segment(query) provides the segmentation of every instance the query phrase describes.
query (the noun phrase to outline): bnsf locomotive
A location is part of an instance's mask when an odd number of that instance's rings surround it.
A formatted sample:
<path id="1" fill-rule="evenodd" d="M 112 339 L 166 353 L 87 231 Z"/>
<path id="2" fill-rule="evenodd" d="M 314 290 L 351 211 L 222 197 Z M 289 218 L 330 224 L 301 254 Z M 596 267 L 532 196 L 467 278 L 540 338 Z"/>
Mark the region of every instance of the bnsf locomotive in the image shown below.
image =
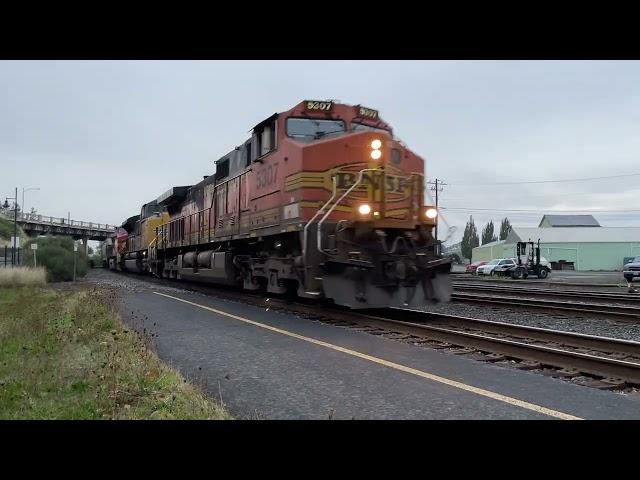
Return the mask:
<path id="1" fill-rule="evenodd" d="M 441 257 L 432 233 L 438 213 L 434 207 L 424 204 L 424 160 L 393 136 L 391 127 L 380 118 L 376 110 L 328 101 L 303 101 L 288 111 L 272 115 L 252 128 L 252 137 L 216 161 L 215 174 L 194 185 L 174 187 L 142 207 L 140 214 L 126 220 L 111 240 L 108 261 L 110 268 L 151 274 L 161 277 L 225 284 L 274 293 L 294 293 L 301 297 L 332 299 L 335 303 L 355 308 L 418 306 L 429 301 L 448 301 L 450 294 L 450 260 Z"/>

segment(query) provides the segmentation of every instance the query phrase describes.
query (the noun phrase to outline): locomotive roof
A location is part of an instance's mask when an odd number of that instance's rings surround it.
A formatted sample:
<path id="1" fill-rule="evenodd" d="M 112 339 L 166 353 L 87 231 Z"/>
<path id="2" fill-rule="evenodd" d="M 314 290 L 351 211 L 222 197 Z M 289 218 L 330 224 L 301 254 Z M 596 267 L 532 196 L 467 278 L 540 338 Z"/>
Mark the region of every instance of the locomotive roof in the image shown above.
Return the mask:
<path id="1" fill-rule="evenodd" d="M 184 199 L 188 191 L 192 186 L 174 186 L 164 193 L 157 198 L 156 202 L 161 205 L 167 205 L 173 203 L 178 202 Z"/>
<path id="2" fill-rule="evenodd" d="M 123 228 L 128 232 L 132 232 L 136 222 L 140 219 L 140 215 L 136 215 L 131 217 L 130 217 L 126 220 L 125 220 L 121 226 Z"/>
<path id="3" fill-rule="evenodd" d="M 255 130 L 271 122 L 277 118 L 278 118 L 279 114 L 280 113 L 275 113 L 269 117 L 263 120 L 253 127 L 252 130 Z"/>
<path id="4" fill-rule="evenodd" d="M 385 129 L 387 129 L 392 133 L 392 127 L 379 116 L 379 111 L 367 106 L 359 104 L 354 105 L 340 102 L 340 101 L 329 99 L 327 100 L 303 100 L 289 110 L 275 115 L 297 116 L 321 118 L 324 116 L 330 118 L 350 119 L 359 123 Z M 266 120 L 257 125 L 268 121 Z"/>
<path id="5" fill-rule="evenodd" d="M 340 102 L 340 101 L 330 99 L 326 100 L 303 100 L 288 110 L 281 112 L 277 112 L 257 123 L 251 130 L 254 132 L 264 126 L 281 116 L 306 116 L 310 117 L 325 116 L 332 118 L 350 118 L 361 123 L 391 130 L 391 126 L 380 118 L 377 110 L 358 104 L 354 105 Z M 309 104 L 316 105 L 321 105 L 323 109 L 319 109 L 309 108 Z"/>

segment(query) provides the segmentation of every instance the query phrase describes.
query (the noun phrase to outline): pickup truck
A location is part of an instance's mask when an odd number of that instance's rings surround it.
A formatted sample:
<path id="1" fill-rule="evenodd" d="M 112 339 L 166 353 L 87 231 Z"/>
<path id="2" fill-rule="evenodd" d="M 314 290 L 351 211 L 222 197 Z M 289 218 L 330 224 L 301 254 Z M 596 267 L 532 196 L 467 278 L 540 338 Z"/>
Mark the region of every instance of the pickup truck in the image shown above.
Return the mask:
<path id="1" fill-rule="evenodd" d="M 626 263 L 623 268 L 623 273 L 624 277 L 628 282 L 632 282 L 636 278 L 640 278 L 640 256 L 638 256 L 629 263 Z"/>

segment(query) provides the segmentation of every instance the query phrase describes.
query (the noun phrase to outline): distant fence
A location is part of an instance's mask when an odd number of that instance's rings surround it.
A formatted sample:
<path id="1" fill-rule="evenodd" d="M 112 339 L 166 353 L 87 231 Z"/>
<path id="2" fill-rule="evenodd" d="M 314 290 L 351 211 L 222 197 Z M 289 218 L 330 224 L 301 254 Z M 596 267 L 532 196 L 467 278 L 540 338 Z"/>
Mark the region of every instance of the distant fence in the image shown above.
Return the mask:
<path id="1" fill-rule="evenodd" d="M 25 264 L 25 254 L 24 249 L 20 248 L 14 248 L 9 246 L 0 247 L 0 268 L 10 268 L 14 266 L 19 266 Z"/>

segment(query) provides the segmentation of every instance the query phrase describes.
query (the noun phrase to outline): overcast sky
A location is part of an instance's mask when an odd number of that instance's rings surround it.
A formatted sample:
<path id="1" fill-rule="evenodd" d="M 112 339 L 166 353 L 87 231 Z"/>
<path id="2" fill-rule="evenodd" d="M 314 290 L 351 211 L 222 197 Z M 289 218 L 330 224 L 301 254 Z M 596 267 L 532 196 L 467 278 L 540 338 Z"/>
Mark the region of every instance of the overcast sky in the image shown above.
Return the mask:
<path id="1" fill-rule="evenodd" d="M 594 214 L 603 226 L 640 226 L 640 176 L 593 181 L 514 185 L 494 185 L 500 183 L 640 174 L 640 63 L 636 61 L 201 61 L 1 61 L 0 66 L 0 196 L 13 196 L 14 188 L 40 187 L 40 191 L 26 192 L 26 208 L 35 207 L 39 213 L 105 223 L 120 224 L 126 217 L 139 213 L 139 205 L 155 198 L 173 185 L 193 184 L 214 170 L 213 161 L 247 139 L 250 127 L 275 112 L 286 110 L 304 99 L 334 99 L 375 108 L 407 145 L 426 159 L 426 177 L 442 179 L 448 184 L 440 194 L 444 220 L 457 228 L 450 241 L 460 240 L 468 215 L 473 214 L 479 229 L 491 218 L 496 223 L 506 215 L 514 225 L 537 226 L 544 210 L 639 210 L 625 213 L 605 212 Z M 483 211 L 478 209 L 535 210 L 528 212 Z"/>

